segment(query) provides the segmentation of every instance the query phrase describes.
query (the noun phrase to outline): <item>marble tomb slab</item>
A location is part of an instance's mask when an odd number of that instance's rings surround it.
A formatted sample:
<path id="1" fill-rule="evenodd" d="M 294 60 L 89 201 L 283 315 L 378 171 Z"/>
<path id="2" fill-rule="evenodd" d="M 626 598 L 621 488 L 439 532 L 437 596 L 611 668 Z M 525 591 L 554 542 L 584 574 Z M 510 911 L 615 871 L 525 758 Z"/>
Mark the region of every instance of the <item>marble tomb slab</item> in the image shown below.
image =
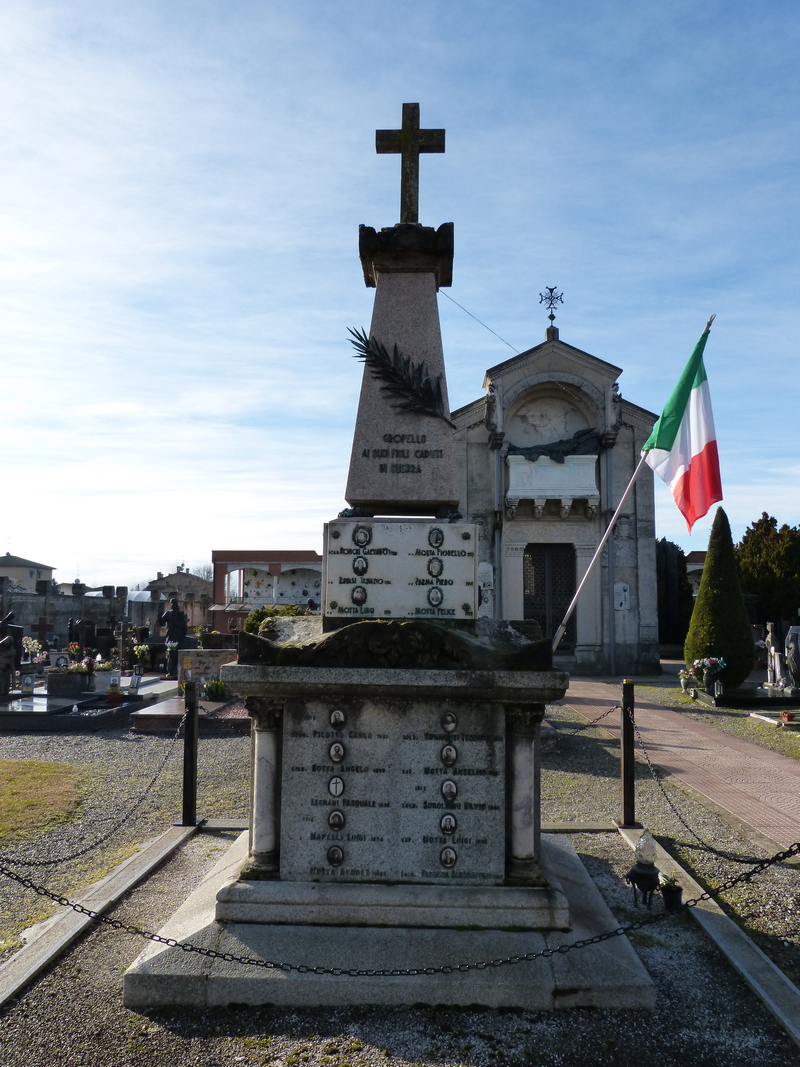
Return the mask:
<path id="1" fill-rule="evenodd" d="M 415 618 L 433 621 L 476 618 L 478 605 L 477 560 L 477 528 L 474 524 L 416 521 L 337 520 L 326 524 L 324 534 L 325 573 L 323 611 L 325 616 L 338 619 L 377 618 Z"/>
<path id="2" fill-rule="evenodd" d="M 377 700 L 352 697 L 333 702 L 324 699 L 288 700 L 284 703 L 280 878 L 285 881 L 418 882 L 469 885 L 500 885 L 505 876 L 505 735 L 503 709 L 497 705 L 450 701 L 415 703 L 408 700 Z"/>

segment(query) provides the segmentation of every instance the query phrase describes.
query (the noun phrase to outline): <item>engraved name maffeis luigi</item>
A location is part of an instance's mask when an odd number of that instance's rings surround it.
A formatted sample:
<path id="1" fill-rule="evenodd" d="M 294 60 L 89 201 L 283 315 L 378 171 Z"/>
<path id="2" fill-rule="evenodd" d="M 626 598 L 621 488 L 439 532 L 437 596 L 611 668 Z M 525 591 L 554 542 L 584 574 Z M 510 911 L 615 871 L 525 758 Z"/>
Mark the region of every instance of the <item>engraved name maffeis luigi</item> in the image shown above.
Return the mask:
<path id="1" fill-rule="evenodd" d="M 477 610 L 476 551 L 476 527 L 471 524 L 393 523 L 344 520 L 329 523 L 326 529 L 326 580 L 324 612 L 328 616 L 383 617 L 474 618 Z"/>

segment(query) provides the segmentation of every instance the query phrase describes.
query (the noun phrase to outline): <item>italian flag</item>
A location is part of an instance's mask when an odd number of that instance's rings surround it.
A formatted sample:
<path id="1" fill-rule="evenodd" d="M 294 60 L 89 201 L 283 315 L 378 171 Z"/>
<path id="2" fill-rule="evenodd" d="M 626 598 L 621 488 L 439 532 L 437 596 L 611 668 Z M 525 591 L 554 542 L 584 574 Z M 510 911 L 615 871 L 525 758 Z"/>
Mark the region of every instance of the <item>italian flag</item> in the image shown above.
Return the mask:
<path id="1" fill-rule="evenodd" d="M 675 389 L 642 450 L 644 460 L 670 487 L 676 504 L 686 520 L 690 532 L 695 521 L 705 515 L 713 504 L 722 500 L 722 492 L 716 438 L 707 379 L 703 363 L 703 353 L 714 316 L 712 316 L 692 354 Z"/>

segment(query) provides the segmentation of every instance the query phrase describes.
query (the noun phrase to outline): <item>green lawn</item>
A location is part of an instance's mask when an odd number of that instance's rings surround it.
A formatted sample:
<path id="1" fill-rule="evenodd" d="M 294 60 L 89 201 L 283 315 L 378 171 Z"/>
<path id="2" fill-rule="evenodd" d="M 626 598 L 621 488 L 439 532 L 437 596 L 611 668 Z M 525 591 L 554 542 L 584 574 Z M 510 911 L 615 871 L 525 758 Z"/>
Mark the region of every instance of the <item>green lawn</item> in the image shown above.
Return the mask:
<path id="1" fill-rule="evenodd" d="M 44 829 L 72 815 L 82 799 L 85 772 L 81 768 L 65 763 L 1 759 L 0 764 L 0 842 L 6 844 L 10 841 Z"/>

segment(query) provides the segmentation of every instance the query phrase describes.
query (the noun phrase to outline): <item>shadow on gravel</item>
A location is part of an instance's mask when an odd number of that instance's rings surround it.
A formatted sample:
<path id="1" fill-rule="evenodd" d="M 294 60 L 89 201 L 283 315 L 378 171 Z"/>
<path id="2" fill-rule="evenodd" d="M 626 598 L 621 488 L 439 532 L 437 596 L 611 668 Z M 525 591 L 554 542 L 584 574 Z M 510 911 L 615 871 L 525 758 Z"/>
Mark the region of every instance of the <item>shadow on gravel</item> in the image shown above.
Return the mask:
<path id="1" fill-rule="evenodd" d="M 548 719 L 558 732 L 555 745 L 542 753 L 542 771 L 565 771 L 602 778 L 619 779 L 620 773 L 619 741 L 615 739 L 601 736 L 589 729 L 580 730 L 584 723 L 580 719 L 548 715 Z M 637 762 L 635 766 L 635 779 L 644 780 L 651 777 L 646 766 Z"/>

